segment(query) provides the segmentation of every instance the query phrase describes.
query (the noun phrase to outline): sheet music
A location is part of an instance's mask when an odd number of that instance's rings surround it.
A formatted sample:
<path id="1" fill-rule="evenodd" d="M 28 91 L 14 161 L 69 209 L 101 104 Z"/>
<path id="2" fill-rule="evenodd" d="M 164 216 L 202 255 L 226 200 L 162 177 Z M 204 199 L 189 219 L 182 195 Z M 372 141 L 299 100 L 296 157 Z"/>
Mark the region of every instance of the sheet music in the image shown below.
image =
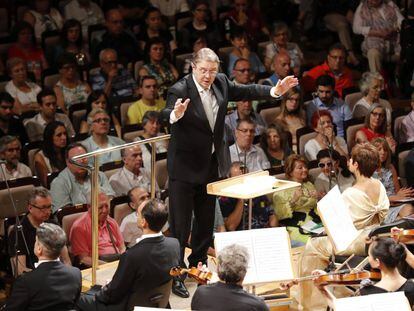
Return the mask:
<path id="1" fill-rule="evenodd" d="M 392 310 L 405 311 L 411 311 L 411 308 L 407 299 L 404 292 L 395 292 L 391 293 L 375 294 L 369 295 L 336 299 L 334 305 L 336 311 L 350 311 L 348 310 L 357 311 L 388 311 Z"/>
<path id="2" fill-rule="evenodd" d="M 287 231 L 283 226 L 278 228 L 271 228 L 219 233 L 215 233 L 215 246 L 218 253 L 225 247 L 232 244 L 238 244 L 246 247 L 250 256 L 249 267 L 243 285 L 271 282 L 291 279 L 294 277 L 292 263 L 290 248 L 290 244 Z"/>
<path id="3" fill-rule="evenodd" d="M 328 192 L 317 204 L 319 213 L 329 236 L 333 242 L 336 251 L 339 252 L 346 250 L 359 235 L 358 231 L 354 225 L 348 209 L 343 200 L 340 192 L 338 186 L 336 186 Z"/>

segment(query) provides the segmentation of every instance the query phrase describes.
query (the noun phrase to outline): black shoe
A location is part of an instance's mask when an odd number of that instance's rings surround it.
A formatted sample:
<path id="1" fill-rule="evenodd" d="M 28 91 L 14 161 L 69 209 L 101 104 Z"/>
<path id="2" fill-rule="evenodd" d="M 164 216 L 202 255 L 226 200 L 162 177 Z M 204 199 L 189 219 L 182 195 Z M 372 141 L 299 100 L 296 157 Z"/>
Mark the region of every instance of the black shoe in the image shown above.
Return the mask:
<path id="1" fill-rule="evenodd" d="M 178 278 L 174 278 L 173 281 L 172 292 L 176 295 L 183 298 L 187 298 L 190 296 L 188 291 L 183 281 Z"/>

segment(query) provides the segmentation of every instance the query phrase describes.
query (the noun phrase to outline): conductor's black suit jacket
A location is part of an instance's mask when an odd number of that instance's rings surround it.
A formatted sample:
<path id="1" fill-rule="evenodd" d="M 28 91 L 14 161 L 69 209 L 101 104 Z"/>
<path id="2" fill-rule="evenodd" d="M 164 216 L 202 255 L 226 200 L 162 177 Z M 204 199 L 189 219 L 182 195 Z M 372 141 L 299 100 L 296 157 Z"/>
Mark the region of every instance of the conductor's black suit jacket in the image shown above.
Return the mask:
<path id="1" fill-rule="evenodd" d="M 81 274 L 79 269 L 67 266 L 59 261 L 43 262 L 34 270 L 19 277 L 14 283 L 12 293 L 6 304 L 6 310 L 54 310 L 59 311 L 74 310 L 81 291 Z"/>
<path id="2" fill-rule="evenodd" d="M 195 83 L 192 74 L 187 75 L 176 83 L 168 90 L 166 107 L 163 111 L 163 118 L 169 120 L 170 114 L 173 110 L 177 99 L 181 97 L 183 101 L 189 97 L 190 102 L 182 118 L 176 122 L 171 127 L 171 137 L 168 150 L 168 168 L 169 178 L 180 180 L 197 184 L 204 184 L 208 182 L 213 142 L 219 166 L 219 172 L 221 176 L 225 176 L 228 172 L 230 165 L 230 158 L 227 144 L 224 135 L 224 127 L 228 101 L 252 100 L 257 99 L 271 99 L 270 93 L 271 87 L 267 86 L 254 84 L 250 85 L 237 85 L 226 77 L 226 75 L 218 73 L 211 88 L 216 98 L 219 107 L 215 123 L 214 131 L 212 131 L 205 112 Z"/>

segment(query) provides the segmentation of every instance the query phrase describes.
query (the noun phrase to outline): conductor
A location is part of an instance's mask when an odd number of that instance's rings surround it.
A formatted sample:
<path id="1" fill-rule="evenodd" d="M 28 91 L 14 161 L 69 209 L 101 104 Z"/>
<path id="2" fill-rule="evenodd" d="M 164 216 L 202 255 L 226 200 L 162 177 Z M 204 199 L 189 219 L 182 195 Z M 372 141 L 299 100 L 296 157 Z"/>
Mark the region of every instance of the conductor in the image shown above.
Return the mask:
<path id="1" fill-rule="evenodd" d="M 278 98 L 291 88 L 298 84 L 298 80 L 292 76 L 288 76 L 273 87 L 255 84 L 251 85 L 236 85 L 223 74 L 218 73 L 220 61 L 215 52 L 208 48 L 202 48 L 194 56 L 192 62 L 192 73 L 181 79 L 168 90 L 166 107 L 163 111 L 163 117 L 171 123 L 171 137 L 168 150 L 168 164 L 170 203 L 170 228 L 173 236 L 179 240 L 181 247 L 181 265 L 184 266 L 184 250 L 188 240 L 191 229 L 192 212 L 194 212 L 195 219 L 193 224 L 191 246 L 192 252 L 188 259 L 190 266 L 197 266 L 198 262 L 206 263 L 207 257 L 207 251 L 212 239 L 214 221 L 215 197 L 207 194 L 206 184 L 217 180 L 219 176 L 225 176 L 230 166 L 230 158 L 227 144 L 224 135 L 225 118 L 228 101 L 253 100 Z M 173 292 L 182 297 L 189 297 L 188 292 L 183 283 L 177 279 L 173 285 Z"/>

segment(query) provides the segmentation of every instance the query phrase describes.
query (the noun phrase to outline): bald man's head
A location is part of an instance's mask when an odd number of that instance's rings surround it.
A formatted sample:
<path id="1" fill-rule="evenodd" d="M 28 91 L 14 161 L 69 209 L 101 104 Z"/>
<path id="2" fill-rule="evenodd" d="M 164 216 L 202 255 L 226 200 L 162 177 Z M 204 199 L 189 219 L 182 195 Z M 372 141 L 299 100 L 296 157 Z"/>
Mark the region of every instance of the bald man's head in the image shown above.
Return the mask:
<path id="1" fill-rule="evenodd" d="M 291 60 L 289 55 L 285 52 L 280 52 L 275 55 L 273 61 L 273 65 L 274 71 L 279 78 L 282 79 L 289 75 L 291 71 L 291 67 L 290 66 Z"/>

